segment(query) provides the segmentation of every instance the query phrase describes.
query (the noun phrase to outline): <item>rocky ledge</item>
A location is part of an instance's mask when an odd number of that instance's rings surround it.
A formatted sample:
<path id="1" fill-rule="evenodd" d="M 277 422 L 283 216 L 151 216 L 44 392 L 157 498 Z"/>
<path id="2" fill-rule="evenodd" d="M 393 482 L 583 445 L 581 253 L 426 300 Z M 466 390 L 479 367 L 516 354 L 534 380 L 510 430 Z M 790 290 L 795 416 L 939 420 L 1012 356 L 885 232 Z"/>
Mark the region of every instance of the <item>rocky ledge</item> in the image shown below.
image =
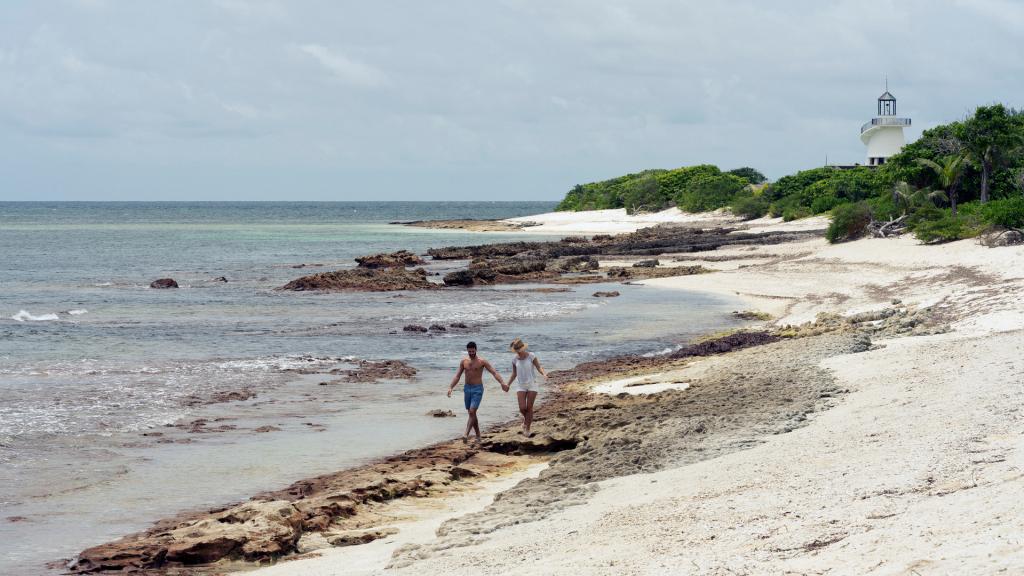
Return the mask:
<path id="1" fill-rule="evenodd" d="M 375 269 L 380 268 L 396 268 L 418 266 L 424 264 L 424 260 L 416 254 L 406 250 L 401 250 L 390 254 L 383 253 L 367 256 L 359 257 L 355 259 L 359 267 Z"/>
<path id="2" fill-rule="evenodd" d="M 740 245 L 767 245 L 820 236 L 822 231 L 749 233 L 737 228 L 720 227 L 708 229 L 683 225 L 662 225 L 618 236 L 567 237 L 558 241 L 536 242 L 519 242 L 429 249 L 428 254 L 435 260 L 471 260 L 468 268 L 448 273 L 443 282 L 450 286 L 464 286 L 524 282 L 588 283 L 606 281 L 612 279 L 629 280 L 704 273 L 712 271 L 698 266 L 686 267 L 665 267 L 658 259 L 642 258 L 629 267 L 612 267 L 607 270 L 607 275 L 600 274 L 599 257 L 624 257 L 628 259 L 672 253 L 689 253 L 715 250 L 723 246 Z"/>
<path id="3" fill-rule="evenodd" d="M 567 237 L 557 241 L 498 243 L 482 245 L 433 248 L 427 252 L 435 260 L 471 260 L 477 258 L 497 259 L 508 258 L 549 260 L 561 257 L 610 255 L 627 256 L 657 256 L 661 254 L 711 251 L 727 245 L 770 245 L 823 236 L 823 230 L 792 232 L 767 232 L 753 233 L 732 227 L 701 228 L 690 225 L 664 224 L 617 236 L 599 235 L 591 237 Z"/>
<path id="4" fill-rule="evenodd" d="M 289 282 L 279 289 L 290 291 L 387 291 L 432 289 L 440 286 L 429 281 L 425 269 L 419 268 L 410 270 L 403 268 L 356 268 L 346 270 L 318 273 L 301 277 Z"/>
<path id="5" fill-rule="evenodd" d="M 306 548 L 309 540 L 323 540 L 333 546 L 366 542 L 364 534 L 370 527 L 365 512 L 385 502 L 404 497 L 426 497 L 464 479 L 493 474 L 518 465 L 521 459 L 454 442 L 445 443 L 407 452 L 358 469 L 302 480 L 282 490 L 256 495 L 250 501 L 206 512 L 183 515 L 161 521 L 148 530 L 84 551 L 66 567 L 73 573 L 143 572 L 168 574 L 175 569 L 200 566 L 224 560 L 264 563 Z"/>

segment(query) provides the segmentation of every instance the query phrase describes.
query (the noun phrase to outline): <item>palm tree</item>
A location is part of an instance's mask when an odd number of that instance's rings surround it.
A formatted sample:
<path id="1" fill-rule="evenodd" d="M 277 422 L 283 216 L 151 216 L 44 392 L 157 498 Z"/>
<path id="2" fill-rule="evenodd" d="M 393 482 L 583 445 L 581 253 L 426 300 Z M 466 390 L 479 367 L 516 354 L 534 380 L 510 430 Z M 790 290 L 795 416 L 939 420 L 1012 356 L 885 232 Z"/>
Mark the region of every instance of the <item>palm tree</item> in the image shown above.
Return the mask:
<path id="1" fill-rule="evenodd" d="M 918 189 L 903 181 L 895 183 L 893 190 L 893 202 L 896 207 L 903 205 L 903 214 L 905 215 L 914 209 L 927 203 L 934 204 L 940 201 L 948 201 L 946 193 L 941 190 L 933 190 L 925 188 Z"/>
<path id="2" fill-rule="evenodd" d="M 966 156 L 962 153 L 942 157 L 939 162 L 924 158 L 919 158 L 915 161 L 920 164 L 929 168 L 935 173 L 940 185 L 947 195 L 950 201 L 952 213 L 955 217 L 957 213 L 957 191 L 965 166 Z"/>

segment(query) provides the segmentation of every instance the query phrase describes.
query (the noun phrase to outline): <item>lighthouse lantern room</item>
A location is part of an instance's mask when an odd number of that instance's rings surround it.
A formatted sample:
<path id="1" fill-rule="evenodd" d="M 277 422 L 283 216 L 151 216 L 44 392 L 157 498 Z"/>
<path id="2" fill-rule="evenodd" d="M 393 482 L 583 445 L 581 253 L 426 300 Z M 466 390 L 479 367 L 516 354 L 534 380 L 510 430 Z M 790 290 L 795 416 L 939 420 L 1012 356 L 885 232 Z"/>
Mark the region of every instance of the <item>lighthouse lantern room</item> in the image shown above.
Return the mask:
<path id="1" fill-rule="evenodd" d="M 888 90 L 886 85 L 886 90 L 878 99 L 877 116 L 862 126 L 861 131 L 861 140 L 867 147 L 867 165 L 872 166 L 878 166 L 884 164 L 889 157 L 899 152 L 905 144 L 903 128 L 911 125 L 911 119 L 896 117 L 896 99 Z"/>

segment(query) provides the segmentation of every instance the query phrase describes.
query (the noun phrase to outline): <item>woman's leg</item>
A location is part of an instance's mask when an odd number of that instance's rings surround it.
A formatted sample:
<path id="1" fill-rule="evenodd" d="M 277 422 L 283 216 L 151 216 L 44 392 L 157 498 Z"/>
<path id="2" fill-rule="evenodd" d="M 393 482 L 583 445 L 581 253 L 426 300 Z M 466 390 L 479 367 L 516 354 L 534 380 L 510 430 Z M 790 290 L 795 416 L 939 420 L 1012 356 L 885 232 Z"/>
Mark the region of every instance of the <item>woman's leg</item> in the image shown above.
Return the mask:
<path id="1" fill-rule="evenodd" d="M 526 393 L 526 410 L 524 416 L 525 422 L 524 427 L 527 434 L 529 434 L 534 414 L 534 403 L 537 396 L 537 391 L 530 391 Z"/>
<path id="2" fill-rule="evenodd" d="M 524 423 L 523 427 L 524 431 L 528 431 L 528 422 L 527 418 L 528 410 L 528 402 L 527 397 L 529 393 L 525 391 L 517 391 L 517 399 L 519 407 L 520 412 L 524 418 Z"/>

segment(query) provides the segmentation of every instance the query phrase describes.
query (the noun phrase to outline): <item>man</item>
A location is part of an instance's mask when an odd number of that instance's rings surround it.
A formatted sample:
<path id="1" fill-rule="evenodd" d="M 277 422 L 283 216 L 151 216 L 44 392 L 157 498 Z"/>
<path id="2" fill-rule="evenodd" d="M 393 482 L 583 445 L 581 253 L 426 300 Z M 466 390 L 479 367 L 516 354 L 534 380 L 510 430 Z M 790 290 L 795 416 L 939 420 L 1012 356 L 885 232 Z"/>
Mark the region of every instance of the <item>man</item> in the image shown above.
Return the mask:
<path id="1" fill-rule="evenodd" d="M 485 369 L 499 382 L 504 392 L 508 391 L 509 387 L 488 361 L 477 356 L 477 347 L 475 342 L 469 342 L 466 346 L 468 357 L 462 359 L 458 368 L 457 372 L 448 389 L 447 396 L 451 397 L 453 391 L 463 374 L 465 374 L 464 395 L 464 402 L 468 415 L 468 419 L 463 441 L 468 442 L 471 429 L 475 433 L 477 442 L 481 442 L 481 435 L 477 415 L 477 411 L 482 399 L 483 393 L 482 375 Z"/>

